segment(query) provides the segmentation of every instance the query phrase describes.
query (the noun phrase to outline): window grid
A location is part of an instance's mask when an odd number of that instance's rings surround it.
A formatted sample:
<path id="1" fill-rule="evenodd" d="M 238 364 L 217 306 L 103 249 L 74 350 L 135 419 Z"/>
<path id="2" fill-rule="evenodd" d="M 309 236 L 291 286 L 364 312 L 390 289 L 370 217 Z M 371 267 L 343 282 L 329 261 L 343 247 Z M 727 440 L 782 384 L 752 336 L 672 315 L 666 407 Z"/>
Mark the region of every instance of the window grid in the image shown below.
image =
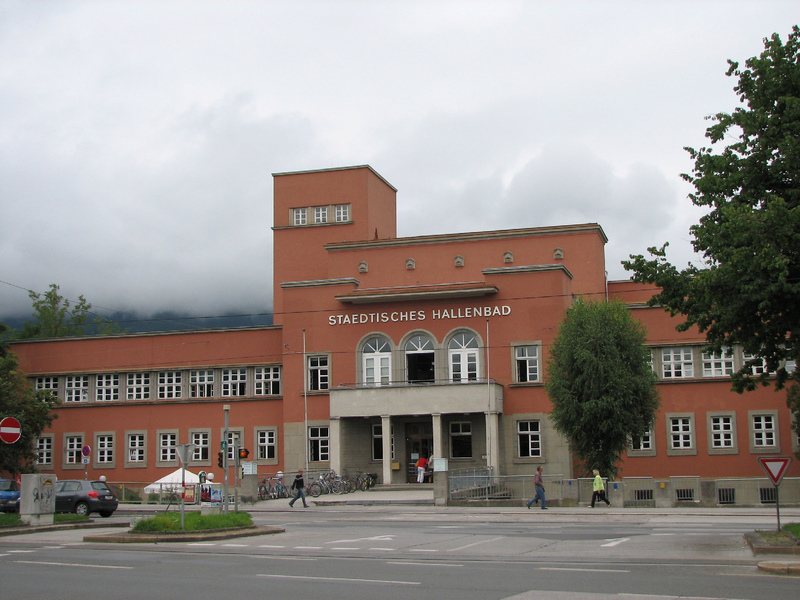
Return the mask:
<path id="1" fill-rule="evenodd" d="M 328 206 L 322 206 L 320 207 L 314 207 L 314 222 L 317 224 L 323 223 L 327 223 L 328 219 Z"/>
<path id="2" fill-rule="evenodd" d="M 246 395 L 247 370 L 244 368 L 236 368 L 232 369 L 222 369 L 222 397 L 242 396 Z"/>
<path id="3" fill-rule="evenodd" d="M 451 458 L 472 458 L 472 440 L 471 423 L 467 421 L 465 422 L 452 422 L 450 425 L 450 442 Z"/>
<path id="4" fill-rule="evenodd" d="M 194 370 L 190 372 L 190 397 L 195 398 L 200 398 L 213 397 L 214 391 L 214 370 Z"/>
<path id="5" fill-rule="evenodd" d="M 729 448 L 734 448 L 733 427 L 733 419 L 729 416 L 718 416 L 711 418 L 712 442 L 712 447 L 716 449 Z"/>
<path id="6" fill-rule="evenodd" d="M 57 394 L 58 390 L 58 377 L 38 377 L 36 380 L 36 391 L 43 391 L 47 390 Z"/>
<path id="7" fill-rule="evenodd" d="M 721 353 L 709 353 L 705 352 L 702 354 L 703 368 L 703 377 L 722 377 L 733 373 L 733 355 L 730 349 L 725 348 Z"/>
<path id="8" fill-rule="evenodd" d="M 81 463 L 83 442 L 83 436 L 66 436 L 65 463 L 70 465 L 79 464 Z"/>
<path id="9" fill-rule="evenodd" d="M 691 418 L 687 417 L 674 417 L 670 419 L 671 427 L 671 448 L 676 450 L 692 448 L 692 431 Z"/>
<path id="10" fill-rule="evenodd" d="M 277 455 L 276 449 L 277 445 L 277 432 L 273 430 L 263 430 L 257 432 L 257 457 L 261 460 L 271 460 L 276 459 Z"/>
<path id="11" fill-rule="evenodd" d="M 38 438 L 37 439 L 37 457 L 36 461 L 37 465 L 52 465 L 53 459 L 53 438 L 50 436 L 43 436 Z"/>
<path id="12" fill-rule="evenodd" d="M 255 395 L 281 395 L 281 367 L 275 366 L 273 367 L 256 367 L 254 373 L 255 390 L 254 391 Z"/>
<path id="13" fill-rule="evenodd" d="M 310 391 L 320 391 L 329 389 L 329 381 L 328 356 L 310 356 L 308 359 L 308 383 Z"/>
<path id="14" fill-rule="evenodd" d="M 350 220 L 350 205 L 346 204 L 342 205 L 335 205 L 335 218 L 336 222 L 346 222 Z"/>
<path id="15" fill-rule="evenodd" d="M 145 461 L 145 434 L 128 434 L 128 462 L 133 463 L 140 463 Z"/>
<path id="16" fill-rule="evenodd" d="M 774 418 L 770 415 L 753 415 L 753 438 L 754 446 L 760 448 L 771 447 L 775 447 L 775 435 Z"/>
<path id="17" fill-rule="evenodd" d="M 629 447 L 632 451 L 649 451 L 653 449 L 652 442 L 653 438 L 652 434 L 652 430 L 648 430 L 639 438 L 632 438 Z"/>
<path id="18" fill-rule="evenodd" d="M 88 401 L 89 375 L 83 375 L 81 376 L 66 376 L 65 393 L 65 402 L 84 402 Z"/>
<path id="19" fill-rule="evenodd" d="M 518 346 L 515 350 L 517 367 L 517 382 L 523 383 L 528 382 L 539 382 L 539 350 L 538 346 Z"/>
<path id="20" fill-rule="evenodd" d="M 150 398 L 150 373 L 129 373 L 127 376 L 127 400 L 146 400 Z"/>
<path id="21" fill-rule="evenodd" d="M 200 462 L 209 460 L 210 454 L 210 434 L 207 432 L 191 432 L 191 443 L 194 444 L 194 449 L 192 455 L 192 460 Z"/>
<path id="22" fill-rule="evenodd" d="M 158 395 L 159 399 L 167 399 L 182 398 L 182 381 L 183 379 L 181 371 L 167 371 L 158 373 Z"/>
<path id="23" fill-rule="evenodd" d="M 102 374 L 96 376 L 96 402 L 119 401 L 119 374 Z"/>
<path id="24" fill-rule="evenodd" d="M 96 438 L 97 450 L 97 462 L 100 464 L 109 464 L 114 462 L 114 435 L 101 435 Z"/>
<path id="25" fill-rule="evenodd" d="M 517 429 L 519 444 L 519 457 L 526 458 L 541 457 L 541 440 L 540 421 L 519 421 Z"/>
<path id="26" fill-rule="evenodd" d="M 177 458 L 177 433 L 162 433 L 159 437 L 159 456 L 161 462 L 174 462 Z"/>
<path id="27" fill-rule="evenodd" d="M 309 427 L 309 460 L 312 462 L 321 462 L 329 460 L 329 427 Z"/>
<path id="28" fill-rule="evenodd" d="M 297 226 L 307 225 L 307 209 L 303 208 L 297 208 L 293 210 L 293 225 Z"/>
<path id="29" fill-rule="evenodd" d="M 662 373 L 664 379 L 688 378 L 694 376 L 693 370 L 692 351 L 692 347 L 685 347 L 681 348 L 666 348 L 662 349 Z"/>

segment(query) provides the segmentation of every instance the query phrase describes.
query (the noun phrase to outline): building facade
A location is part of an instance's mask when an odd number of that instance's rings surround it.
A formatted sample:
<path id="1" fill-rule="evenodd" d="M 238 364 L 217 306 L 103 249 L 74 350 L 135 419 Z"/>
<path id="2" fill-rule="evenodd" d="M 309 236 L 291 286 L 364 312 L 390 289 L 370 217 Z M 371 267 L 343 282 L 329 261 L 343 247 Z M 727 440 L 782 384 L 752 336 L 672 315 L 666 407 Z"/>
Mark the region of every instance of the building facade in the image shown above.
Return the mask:
<path id="1" fill-rule="evenodd" d="M 589 224 L 397 238 L 395 188 L 369 166 L 274 174 L 274 326 L 255 328 L 15 342 L 12 348 L 37 389 L 52 389 L 62 400 L 53 426 L 38 439 L 39 468 L 65 477 L 86 474 L 120 482 L 151 482 L 179 467 L 178 444 L 193 444 L 187 468 L 217 472 L 217 453 L 226 440 L 230 459 L 236 437 L 259 474 L 299 469 L 378 472 L 381 482 L 416 482 L 414 464 L 418 456 L 446 458 L 450 469 L 490 465 L 504 475 L 530 475 L 543 463 L 550 473 L 580 477 L 567 444 L 550 423 L 545 366 L 558 326 L 575 298 L 621 298 L 647 327 L 662 404 L 652 431 L 628 450 L 620 466 L 625 477 L 762 477 L 758 455 L 793 453 L 798 447 L 784 393 L 765 388 L 742 395 L 731 392 L 729 375 L 746 359 L 735 347 L 718 356 L 703 353 L 703 337 L 697 332 L 676 332 L 677 320 L 645 304 L 654 290 L 628 282 L 607 282 L 605 272 L 605 234 L 598 224 Z M 228 440 L 223 439 L 225 412 L 228 417 Z M 83 448 L 91 449 L 85 465 Z"/>

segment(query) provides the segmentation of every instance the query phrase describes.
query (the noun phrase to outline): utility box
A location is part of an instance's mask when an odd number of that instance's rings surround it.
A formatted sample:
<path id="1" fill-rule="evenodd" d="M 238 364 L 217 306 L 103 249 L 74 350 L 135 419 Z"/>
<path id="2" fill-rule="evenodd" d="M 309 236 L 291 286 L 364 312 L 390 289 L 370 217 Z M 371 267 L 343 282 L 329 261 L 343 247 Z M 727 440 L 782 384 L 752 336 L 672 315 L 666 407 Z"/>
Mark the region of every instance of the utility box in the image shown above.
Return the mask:
<path id="1" fill-rule="evenodd" d="M 52 525 L 55 511 L 57 476 L 50 474 L 23 474 L 21 479 L 20 502 L 20 517 L 22 521 L 31 525 Z"/>

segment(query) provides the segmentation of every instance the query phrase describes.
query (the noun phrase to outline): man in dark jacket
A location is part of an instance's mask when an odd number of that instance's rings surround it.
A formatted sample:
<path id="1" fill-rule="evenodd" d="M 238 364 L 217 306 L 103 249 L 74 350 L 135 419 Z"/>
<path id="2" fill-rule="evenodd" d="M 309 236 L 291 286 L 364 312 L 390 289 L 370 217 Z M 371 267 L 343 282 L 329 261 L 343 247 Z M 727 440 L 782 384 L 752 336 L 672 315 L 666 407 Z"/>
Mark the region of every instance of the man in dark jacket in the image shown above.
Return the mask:
<path id="1" fill-rule="evenodd" d="M 293 507 L 295 501 L 301 498 L 305 508 L 309 507 L 306 501 L 306 497 L 304 489 L 304 484 L 303 471 L 304 470 L 300 469 L 297 474 L 292 484 L 291 489 L 295 490 L 295 494 L 292 500 L 290 501 L 289 506 Z"/>

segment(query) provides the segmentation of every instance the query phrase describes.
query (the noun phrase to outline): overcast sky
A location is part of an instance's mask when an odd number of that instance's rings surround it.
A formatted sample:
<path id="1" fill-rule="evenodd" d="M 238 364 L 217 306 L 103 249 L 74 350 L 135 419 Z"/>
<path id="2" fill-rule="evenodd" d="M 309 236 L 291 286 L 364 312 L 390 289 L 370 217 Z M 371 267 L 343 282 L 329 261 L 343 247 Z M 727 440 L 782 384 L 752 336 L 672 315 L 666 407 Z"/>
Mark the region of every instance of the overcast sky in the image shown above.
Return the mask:
<path id="1" fill-rule="evenodd" d="M 669 240 L 671 260 L 682 266 L 692 259 L 688 228 L 701 216 L 686 197 L 690 189 L 679 176 L 693 167 L 683 146 L 703 146 L 708 114 L 732 110 L 738 102 L 725 60 L 743 61 L 763 51 L 763 38 L 777 31 L 784 40 L 798 19 L 798 2 L 674 1 L 427 1 L 164 1 L 0 1 L 0 319 L 32 311 L 26 288 L 42 292 L 55 282 L 68 299 L 83 294 L 102 315 L 104 310 L 183 311 L 196 315 L 271 311 L 272 173 L 368 164 L 398 189 L 398 236 L 598 222 L 609 237 L 605 255 L 610 279 L 628 278 L 619 261 Z"/>

